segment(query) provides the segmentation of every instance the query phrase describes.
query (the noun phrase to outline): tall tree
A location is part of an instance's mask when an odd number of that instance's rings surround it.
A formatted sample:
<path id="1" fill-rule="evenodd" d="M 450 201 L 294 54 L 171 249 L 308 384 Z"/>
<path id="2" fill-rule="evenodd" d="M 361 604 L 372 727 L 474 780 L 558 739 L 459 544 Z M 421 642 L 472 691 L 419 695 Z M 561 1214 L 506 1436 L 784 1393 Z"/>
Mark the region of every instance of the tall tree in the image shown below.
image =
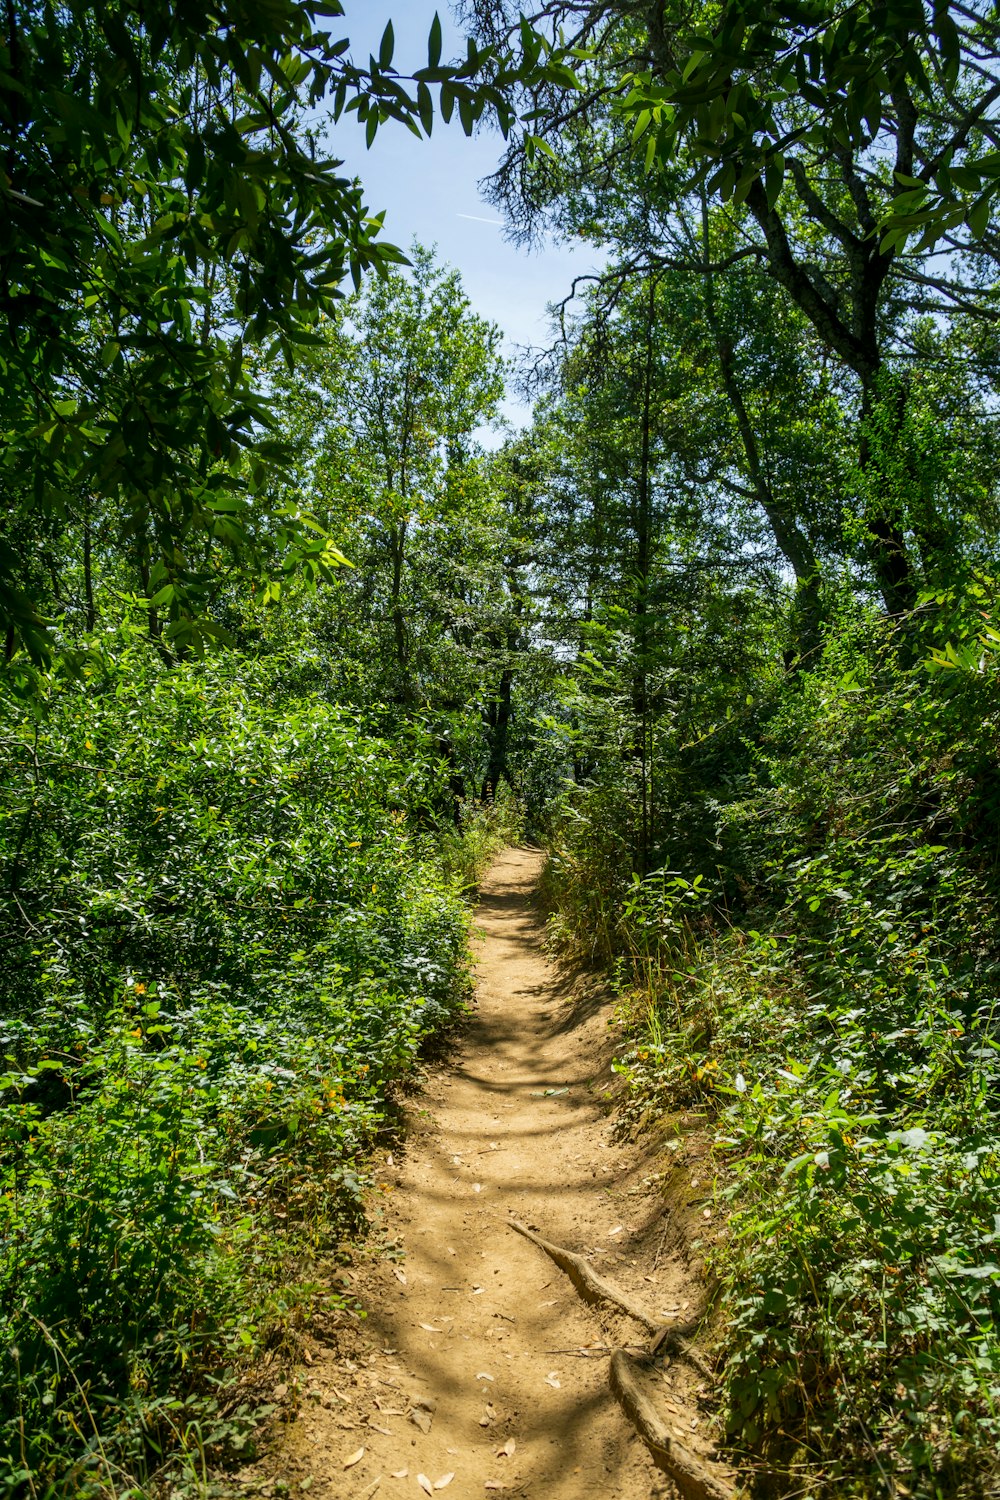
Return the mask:
<path id="1" fill-rule="evenodd" d="M 562 64 L 528 29 L 528 49 L 469 50 L 457 63 L 443 63 L 441 24 L 431 27 L 426 66 L 405 78 L 393 67 L 394 37 L 388 25 L 377 57 L 361 67 L 352 61 L 340 3 L 171 4 L 163 0 L 73 0 L 58 9 L 30 0 L 8 4 L 0 30 L 0 370 L 3 376 L 0 403 L 0 625 L 9 658 L 21 644 L 40 660 L 52 645 L 38 602 L 39 549 L 34 540 L 73 525 L 90 568 L 91 513 L 109 500 L 119 507 L 149 607 L 167 617 L 166 634 L 181 644 L 213 626 L 209 610 L 228 556 L 253 577 L 267 571 L 273 551 L 294 551 L 314 571 L 327 576 L 340 559 L 332 542 L 301 524 L 297 511 L 267 512 L 268 473 L 287 456 L 274 433 L 266 387 L 245 358 L 249 343 L 290 362 L 314 337 L 318 320 L 333 315 L 344 277 L 385 271 L 405 257 L 379 238 L 381 223 L 365 206 L 363 193 L 304 126 L 305 109 L 362 121 L 369 143 L 384 120 L 395 119 L 419 134 L 432 129 L 436 90 L 445 119 L 456 109 L 467 132 L 489 104 L 509 129 L 514 120 L 504 94 L 518 67 L 537 77 Z"/>

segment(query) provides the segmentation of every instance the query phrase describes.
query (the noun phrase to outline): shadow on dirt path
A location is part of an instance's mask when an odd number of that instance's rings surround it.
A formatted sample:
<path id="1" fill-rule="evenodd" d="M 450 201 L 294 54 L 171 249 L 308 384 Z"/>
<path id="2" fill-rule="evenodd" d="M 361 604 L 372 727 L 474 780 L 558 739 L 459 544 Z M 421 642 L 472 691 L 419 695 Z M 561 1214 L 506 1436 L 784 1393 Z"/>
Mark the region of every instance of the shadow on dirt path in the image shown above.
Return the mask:
<path id="1" fill-rule="evenodd" d="M 567 979 L 545 956 L 534 892 L 543 857 L 535 850 L 513 849 L 502 855 L 483 884 L 477 918 L 477 1006 L 455 1057 L 433 1070 L 411 1113 L 407 1149 L 384 1167 L 384 1227 L 405 1253 L 361 1267 L 350 1283 L 367 1319 L 334 1349 L 319 1347 L 301 1377 L 304 1400 L 278 1449 L 257 1476 L 256 1490 L 328 1500 L 421 1496 L 428 1482 L 451 1500 L 480 1500 L 494 1492 L 550 1500 L 639 1500 L 674 1494 L 616 1405 L 608 1387 L 606 1351 L 640 1335 L 614 1312 L 584 1306 L 564 1275 L 540 1251 L 505 1227 L 509 1217 L 519 1218 L 548 1238 L 585 1254 L 664 1318 L 683 1317 L 700 1295 L 681 1244 L 647 1255 L 663 1206 L 648 1178 L 638 1182 L 637 1149 L 612 1140 L 607 1099 L 610 1083 L 609 1003 L 573 1008 Z"/>

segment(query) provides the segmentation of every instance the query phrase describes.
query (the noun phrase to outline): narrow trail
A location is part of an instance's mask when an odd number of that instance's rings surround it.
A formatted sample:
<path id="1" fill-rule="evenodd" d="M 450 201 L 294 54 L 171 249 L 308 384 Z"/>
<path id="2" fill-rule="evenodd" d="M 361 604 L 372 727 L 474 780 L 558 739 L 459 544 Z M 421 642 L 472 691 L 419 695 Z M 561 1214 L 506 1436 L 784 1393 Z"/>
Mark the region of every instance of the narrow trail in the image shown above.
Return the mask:
<path id="1" fill-rule="evenodd" d="M 308 1493 L 320 1500 L 420 1496 L 423 1475 L 452 1500 L 479 1500 L 499 1491 L 544 1500 L 642 1500 L 674 1494 L 615 1402 L 608 1385 L 607 1351 L 641 1335 L 615 1311 L 585 1306 L 567 1279 L 542 1252 L 506 1228 L 512 1216 L 585 1255 L 667 1320 L 686 1318 L 702 1296 L 680 1234 L 662 1216 L 663 1202 L 635 1147 L 612 1140 L 607 1094 L 612 1084 L 607 1002 L 597 999 L 571 1004 L 566 979 L 543 955 L 543 927 L 532 900 L 542 856 L 516 848 L 503 854 L 483 884 L 478 919 L 476 1009 L 456 1056 L 432 1072 L 412 1114 L 406 1145 L 384 1168 L 384 1230 L 400 1247 L 399 1259 L 374 1261 L 349 1274 L 350 1292 L 366 1310 L 366 1320 L 314 1349 L 301 1375 L 299 1412 L 276 1451 L 243 1482 L 265 1493 Z M 657 1388 L 685 1441 L 697 1443 L 700 1421 L 689 1377 L 676 1362 Z"/>

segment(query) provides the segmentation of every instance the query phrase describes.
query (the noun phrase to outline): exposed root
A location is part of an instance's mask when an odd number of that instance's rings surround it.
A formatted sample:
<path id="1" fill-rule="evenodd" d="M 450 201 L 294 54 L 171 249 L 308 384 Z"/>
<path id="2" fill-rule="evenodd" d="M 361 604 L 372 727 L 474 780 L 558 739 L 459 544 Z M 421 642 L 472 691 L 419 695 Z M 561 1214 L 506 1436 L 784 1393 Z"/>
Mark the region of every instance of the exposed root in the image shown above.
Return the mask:
<path id="1" fill-rule="evenodd" d="M 724 1471 L 708 1464 L 685 1447 L 668 1429 L 644 1391 L 636 1373 L 640 1366 L 624 1350 L 616 1350 L 611 1356 L 609 1377 L 612 1391 L 649 1451 L 655 1464 L 672 1480 L 684 1500 L 735 1500 L 737 1492 L 731 1477 Z"/>
<path id="2" fill-rule="evenodd" d="M 657 1354 L 677 1354 L 691 1364 L 706 1381 L 714 1384 L 714 1375 L 710 1367 L 685 1336 L 694 1331 L 694 1325 L 666 1326 L 597 1272 L 584 1257 L 551 1243 L 519 1221 L 508 1220 L 509 1227 L 542 1249 L 569 1277 L 584 1300 L 590 1303 L 604 1302 L 615 1306 L 641 1324 L 654 1335 L 650 1352 Z"/>
<path id="3" fill-rule="evenodd" d="M 551 1243 L 519 1221 L 513 1219 L 508 1221 L 510 1227 L 544 1251 L 569 1277 L 585 1301 L 591 1303 L 604 1302 L 611 1303 L 647 1328 L 652 1334 L 660 1331 L 661 1323 L 602 1276 L 581 1256 Z"/>

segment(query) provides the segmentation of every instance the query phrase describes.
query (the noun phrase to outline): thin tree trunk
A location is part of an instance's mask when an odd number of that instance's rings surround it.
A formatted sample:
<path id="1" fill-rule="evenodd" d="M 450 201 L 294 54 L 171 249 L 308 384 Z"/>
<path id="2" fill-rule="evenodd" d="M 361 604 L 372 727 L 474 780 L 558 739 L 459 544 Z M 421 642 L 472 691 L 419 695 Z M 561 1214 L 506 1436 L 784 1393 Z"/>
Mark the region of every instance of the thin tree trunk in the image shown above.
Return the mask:
<path id="1" fill-rule="evenodd" d="M 810 657 L 819 647 L 821 640 L 822 614 L 820 567 L 811 540 L 796 519 L 776 497 L 767 476 L 754 427 L 746 407 L 736 371 L 732 344 L 722 329 L 716 308 L 714 278 L 710 272 L 705 275 L 705 300 L 706 318 L 713 335 L 724 389 L 736 422 L 754 497 L 766 515 L 779 548 L 793 570 L 796 581 L 796 595 L 792 626 L 795 653 L 800 660 Z M 702 225 L 706 263 L 712 261 L 707 200 L 702 196 Z"/>
<path id="2" fill-rule="evenodd" d="M 507 747 L 512 704 L 513 669 L 508 665 L 502 670 L 494 714 L 491 719 L 490 755 L 482 790 L 482 801 L 492 803 L 495 799 L 499 785 L 507 771 Z"/>
<path id="3" fill-rule="evenodd" d="M 84 517 L 83 534 L 83 565 L 86 625 L 89 632 L 94 631 L 96 624 L 96 613 L 94 597 L 92 567 L 92 536 L 90 506 L 88 499 Z"/>
<path id="4" fill-rule="evenodd" d="M 650 647 L 650 574 L 652 559 L 652 492 L 651 471 L 652 455 L 651 422 L 654 357 L 655 303 L 656 282 L 651 274 L 648 281 L 646 344 L 643 374 L 643 394 L 640 433 L 640 457 L 634 527 L 636 540 L 636 570 L 633 625 L 635 654 L 633 685 L 633 711 L 637 726 L 637 758 L 641 777 L 640 828 L 635 860 L 636 871 L 642 877 L 648 872 L 651 846 L 650 804 L 648 780 L 650 709 L 649 683 Z"/>

